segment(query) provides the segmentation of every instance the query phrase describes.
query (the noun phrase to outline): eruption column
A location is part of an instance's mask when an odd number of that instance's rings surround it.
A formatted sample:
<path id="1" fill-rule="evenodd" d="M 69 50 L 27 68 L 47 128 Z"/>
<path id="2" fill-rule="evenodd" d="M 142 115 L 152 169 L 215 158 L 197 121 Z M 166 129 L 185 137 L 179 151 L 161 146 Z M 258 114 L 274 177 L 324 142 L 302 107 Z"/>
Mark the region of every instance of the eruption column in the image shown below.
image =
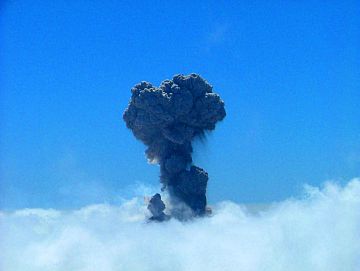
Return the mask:
<path id="1" fill-rule="evenodd" d="M 207 82 L 197 74 L 191 74 L 187 76 L 181 75 L 175 75 L 172 80 L 164 80 L 159 87 L 155 87 L 150 83 L 144 81 L 134 86 L 131 90 L 132 94 L 130 102 L 123 115 L 127 127 L 132 130 L 135 137 L 140 140 L 147 146 L 146 155 L 150 163 L 160 164 L 160 180 L 163 186 L 169 193 L 172 204 L 171 215 L 180 219 L 185 219 L 187 215 L 185 209 L 178 207 L 184 204 L 191 209 L 191 216 L 204 215 L 206 210 L 206 191 L 208 175 L 203 169 L 192 165 L 192 140 L 198 136 L 204 136 L 206 131 L 214 130 L 217 122 L 222 120 L 226 115 L 224 103 Z M 154 220 L 163 220 L 164 208 L 160 197 L 157 193 L 150 202 L 148 208 L 152 212 Z"/>

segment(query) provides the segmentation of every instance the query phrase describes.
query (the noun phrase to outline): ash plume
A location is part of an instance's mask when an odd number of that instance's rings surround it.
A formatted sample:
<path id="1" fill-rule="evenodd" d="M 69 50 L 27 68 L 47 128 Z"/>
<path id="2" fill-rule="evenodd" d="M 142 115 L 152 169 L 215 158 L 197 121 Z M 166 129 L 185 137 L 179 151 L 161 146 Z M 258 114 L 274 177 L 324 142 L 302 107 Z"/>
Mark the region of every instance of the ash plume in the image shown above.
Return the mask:
<path id="1" fill-rule="evenodd" d="M 159 87 L 155 87 L 151 83 L 143 81 L 131 89 L 132 94 L 130 102 L 122 117 L 128 128 L 132 130 L 135 137 L 140 140 L 147 146 L 146 155 L 150 163 L 160 164 L 160 180 L 163 186 L 161 190 L 168 190 L 172 207 L 170 211 L 171 216 L 181 219 L 185 219 L 185 209 L 177 206 L 185 205 L 189 207 L 193 216 L 200 216 L 206 214 L 206 191 L 208 179 L 208 175 L 206 171 L 192 164 L 192 141 L 195 137 L 204 136 L 206 131 L 214 130 L 217 122 L 223 120 L 226 115 L 224 104 L 219 95 L 213 92 L 213 87 L 197 74 L 191 74 L 187 76 L 181 75 L 175 75 L 172 80 L 164 80 Z M 156 194 L 150 202 L 148 208 L 153 215 L 152 220 L 164 220 L 164 205 L 159 194 Z"/>

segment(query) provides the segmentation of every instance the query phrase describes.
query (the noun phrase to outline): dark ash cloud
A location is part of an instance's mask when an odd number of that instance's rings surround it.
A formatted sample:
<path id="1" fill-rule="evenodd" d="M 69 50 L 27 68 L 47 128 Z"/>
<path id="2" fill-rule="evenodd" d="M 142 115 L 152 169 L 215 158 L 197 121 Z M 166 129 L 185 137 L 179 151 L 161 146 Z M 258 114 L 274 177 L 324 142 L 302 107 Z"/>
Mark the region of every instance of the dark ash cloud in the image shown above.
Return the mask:
<path id="1" fill-rule="evenodd" d="M 164 189 L 169 192 L 172 208 L 171 215 L 180 219 L 184 219 L 185 211 L 176 205 L 184 204 L 191 209 L 192 215 L 204 215 L 206 211 L 206 190 L 208 178 L 207 172 L 192 164 L 192 141 L 195 137 L 204 136 L 205 132 L 214 130 L 217 122 L 223 120 L 226 115 L 224 104 L 219 95 L 213 92 L 212 86 L 197 74 L 191 74 L 187 76 L 181 75 L 175 75 L 172 80 L 164 80 L 158 88 L 148 82 L 142 82 L 134 86 L 131 90 L 132 94 L 130 102 L 123 116 L 128 128 L 132 130 L 133 134 L 147 146 L 146 155 L 150 162 L 160 164 L 160 179 Z M 158 205 L 162 210 L 161 198 L 157 198 L 152 201 L 157 204 L 150 204 L 149 209 L 153 215 L 153 219 L 162 220 L 163 212 L 153 207 Z"/>

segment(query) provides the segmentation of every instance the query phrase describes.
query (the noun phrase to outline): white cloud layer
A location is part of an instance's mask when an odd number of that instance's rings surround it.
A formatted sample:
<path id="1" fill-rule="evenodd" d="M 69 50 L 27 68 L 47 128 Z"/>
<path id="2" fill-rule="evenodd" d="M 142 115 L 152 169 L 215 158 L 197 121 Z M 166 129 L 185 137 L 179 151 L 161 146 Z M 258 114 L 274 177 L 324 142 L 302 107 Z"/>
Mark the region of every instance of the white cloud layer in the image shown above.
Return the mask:
<path id="1" fill-rule="evenodd" d="M 300 199 L 292 199 L 275 204 L 264 210 L 255 214 L 247 210 L 244 206 L 228 202 L 221 203 L 213 207 L 214 212 L 213 217 L 195 220 L 189 223 L 182 223 L 173 220 L 167 223 L 145 223 L 146 209 L 140 199 L 135 199 L 125 202 L 121 206 L 95 205 L 72 211 L 28 209 L 7 213 L 0 213 L 1 238 L 0 243 L 0 270 L 9 271 L 41 271 L 45 270 L 58 271 L 106 271 L 110 270 L 123 271 L 151 270 L 164 271 L 195 271 L 199 270 L 244 271 L 356 271 L 360 270 L 360 179 L 353 179 L 344 188 L 328 182 L 322 189 L 307 186 L 305 195 Z"/>

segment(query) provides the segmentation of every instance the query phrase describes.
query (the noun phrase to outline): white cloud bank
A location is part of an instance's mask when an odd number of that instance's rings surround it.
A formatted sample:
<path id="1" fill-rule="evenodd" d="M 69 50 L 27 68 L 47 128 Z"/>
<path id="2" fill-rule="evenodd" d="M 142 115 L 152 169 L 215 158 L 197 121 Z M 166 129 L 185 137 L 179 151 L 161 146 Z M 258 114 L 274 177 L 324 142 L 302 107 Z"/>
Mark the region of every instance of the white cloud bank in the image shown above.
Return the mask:
<path id="1" fill-rule="evenodd" d="M 215 213 L 211 218 L 200 219 L 187 223 L 172 221 L 165 223 L 145 223 L 146 209 L 139 199 L 129 200 L 120 206 L 96 205 L 68 212 L 53 210 L 29 209 L 0 214 L 1 227 L 0 254 L 0 270 L 7 271 L 41 271 L 45 270 L 88 271 L 123 271 L 152 270 L 163 271 L 231 270 L 242 271 L 315 271 L 360 271 L 360 179 L 353 179 L 344 188 L 328 182 L 322 189 L 307 187 L 303 199 L 294 199 L 275 204 L 258 214 L 249 213 L 244 206 L 229 202 L 221 203 L 213 207 Z"/>

